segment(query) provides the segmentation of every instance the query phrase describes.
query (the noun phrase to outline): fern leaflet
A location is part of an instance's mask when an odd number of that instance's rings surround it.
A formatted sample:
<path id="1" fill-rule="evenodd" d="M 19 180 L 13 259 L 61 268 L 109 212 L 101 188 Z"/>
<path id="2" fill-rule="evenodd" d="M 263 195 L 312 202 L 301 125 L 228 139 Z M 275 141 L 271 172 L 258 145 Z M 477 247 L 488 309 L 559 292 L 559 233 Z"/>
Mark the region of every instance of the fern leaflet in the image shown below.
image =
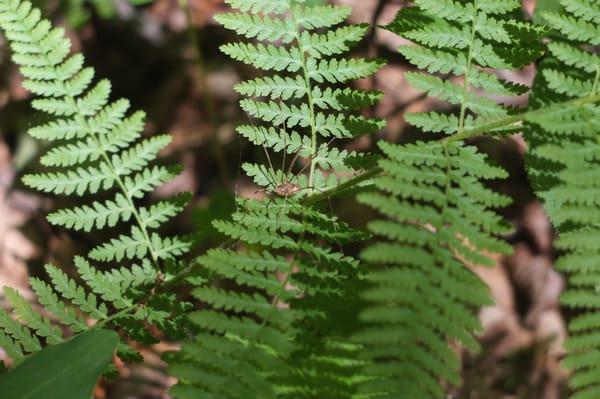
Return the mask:
<path id="1" fill-rule="evenodd" d="M 507 253 L 511 248 L 493 236 L 507 231 L 500 218 L 489 209 L 507 205 L 509 199 L 485 188 L 481 181 L 506 177 L 505 171 L 487 164 L 487 160 L 473 148 L 460 143 L 428 143 L 419 142 L 403 146 L 381 143 L 381 148 L 388 158 L 379 162 L 385 175 L 374 180 L 379 192 L 361 194 L 358 200 L 378 210 L 390 219 L 371 222 L 368 227 L 381 241 L 366 249 L 361 256 L 365 261 L 379 266 L 368 277 L 373 285 L 363 294 L 371 305 L 360 314 L 366 328 L 355 338 L 365 346 L 364 355 L 374 362 L 365 368 L 370 377 L 362 388 L 376 397 L 445 397 L 439 378 L 459 384 L 460 365 L 446 342 L 447 338 L 457 340 L 471 350 L 477 350 L 479 344 L 471 335 L 479 326 L 476 309 L 490 302 L 485 284 L 462 264 L 492 265 L 488 252 Z"/>

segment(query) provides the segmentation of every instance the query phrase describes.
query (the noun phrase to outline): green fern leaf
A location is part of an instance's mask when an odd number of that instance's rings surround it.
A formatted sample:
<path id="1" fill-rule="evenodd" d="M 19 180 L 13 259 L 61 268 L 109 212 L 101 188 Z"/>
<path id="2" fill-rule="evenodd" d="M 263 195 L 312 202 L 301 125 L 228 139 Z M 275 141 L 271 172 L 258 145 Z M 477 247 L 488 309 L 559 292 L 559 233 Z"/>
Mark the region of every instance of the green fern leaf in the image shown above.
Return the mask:
<path id="1" fill-rule="evenodd" d="M 288 50 L 277 46 L 259 44 L 255 45 L 240 43 L 231 43 L 222 46 L 221 51 L 234 59 L 245 63 L 259 69 L 280 71 L 295 72 L 299 71 L 303 67 L 300 61 L 300 56 L 297 49 Z"/>
<path id="2" fill-rule="evenodd" d="M 544 21 L 561 34 L 549 46 L 549 55 L 543 62 L 535 82 L 531 103 L 534 109 L 528 121 L 525 138 L 533 145 L 527 159 L 532 182 L 559 234 L 556 246 L 564 252 L 555 264 L 558 269 L 569 274 L 569 284 L 561 299 L 566 306 L 579 310 L 579 315 L 568 325 L 572 334 L 565 345 L 569 352 L 562 364 L 573 371 L 570 384 L 574 391 L 571 399 L 594 398 L 600 390 L 597 332 L 600 327 L 597 323 L 600 304 L 597 299 L 596 279 L 598 255 L 597 241 L 599 236 L 596 198 L 599 172 L 597 139 L 600 133 L 600 58 L 593 50 L 593 45 L 598 45 L 598 7 L 592 2 L 585 0 L 562 0 L 563 13 L 544 13 Z"/>
<path id="3" fill-rule="evenodd" d="M 363 295 L 370 305 L 360 314 L 365 326 L 355 339 L 365 346 L 364 356 L 373 361 L 365 366 L 366 379 L 363 385 L 363 391 L 376 396 L 405 397 L 443 397 L 439 378 L 458 384 L 459 380 L 459 366 L 452 352 L 446 345 L 446 337 L 452 337 L 474 351 L 478 348 L 477 342 L 468 332 L 479 329 L 477 317 L 473 310 L 490 302 L 484 284 L 461 263 L 466 261 L 484 265 L 492 265 L 486 251 L 508 252 L 511 247 L 492 236 L 506 231 L 499 218 L 487 208 L 507 205 L 507 199 L 484 188 L 480 180 L 505 177 L 503 170 L 487 165 L 483 157 L 462 144 L 428 144 L 420 142 L 413 145 L 400 146 L 385 144 L 379 145 L 390 160 L 381 160 L 379 165 L 387 174 L 374 180 L 379 192 L 358 195 L 360 201 L 377 209 L 391 220 L 370 222 L 369 229 L 382 240 L 362 252 L 364 261 L 381 266 L 368 277 L 372 285 Z"/>
<path id="4" fill-rule="evenodd" d="M 153 165 L 160 151 L 170 143 L 169 135 L 142 139 L 145 115 L 140 111 L 127 116 L 131 104 L 123 98 L 110 103 L 111 85 L 108 80 L 95 81 L 94 68 L 84 67 L 84 57 L 80 54 L 70 55 L 71 45 L 62 28 L 54 28 L 30 2 L 21 0 L 0 0 L 0 23 L 12 50 L 13 58 L 24 78 L 24 87 L 39 97 L 32 101 L 33 107 L 54 117 L 50 122 L 31 128 L 29 132 L 34 138 L 51 142 L 52 148 L 41 157 L 42 164 L 54 169 L 48 172 L 25 176 L 24 181 L 27 186 L 55 195 L 74 194 L 85 199 L 72 208 L 58 210 L 49 216 L 50 223 L 84 232 L 129 224 L 133 235 L 113 239 L 107 243 L 101 243 L 89 255 L 104 260 L 122 259 L 125 255 L 142 263 L 143 267 L 133 266 L 132 270 L 118 269 L 102 274 L 81 258 L 75 260 L 81 274 L 91 289 L 106 302 L 102 302 L 53 265 L 47 267 L 51 285 L 32 278 L 31 283 L 40 304 L 56 318 L 51 321 L 44 318 L 14 291 L 6 291 L 20 322 L 10 322 L 2 312 L 0 330 L 16 361 L 22 356 L 19 348 L 28 355 L 41 349 L 37 336 L 44 338 L 45 344 L 56 344 L 62 340 L 61 326 L 78 333 L 91 328 L 81 320 L 83 316 L 107 323 L 111 320 L 112 309 L 122 311 L 122 319 L 127 321 L 133 311 L 144 312 L 151 321 L 166 327 L 163 309 L 150 309 L 150 303 L 134 307 L 133 298 L 126 291 L 140 284 L 160 284 L 163 278 L 164 261 L 183 254 L 190 248 L 190 243 L 176 238 L 165 238 L 150 230 L 159 228 L 183 209 L 182 198 L 141 207 L 135 202 L 178 173 L 174 168 Z M 139 334 L 146 327 L 139 325 L 126 331 L 131 334 Z M 103 192 L 104 200 L 86 200 L 99 192 Z M 25 327 L 19 328 L 20 324 L 29 326 L 35 335 Z"/>
<path id="5" fill-rule="evenodd" d="M 29 329 L 10 317 L 3 309 L 0 313 L 0 327 L 4 332 L 5 336 L 12 338 L 12 347 L 16 345 L 21 346 L 26 352 L 35 352 L 41 350 L 41 345 L 39 340 Z M 21 351 L 15 351 L 21 355 Z M 12 360 L 19 360 L 20 357 Z"/>
<path id="6" fill-rule="evenodd" d="M 81 316 L 77 315 L 75 311 L 60 300 L 52 288 L 46 283 L 39 279 L 33 278 L 30 279 L 30 283 L 37 296 L 38 300 L 42 306 L 59 319 L 61 323 L 71 328 L 74 332 L 78 333 L 87 330 L 87 325 L 85 321 Z"/>
<path id="7" fill-rule="evenodd" d="M 346 384 L 343 374 L 358 369 L 349 359 L 356 352 L 339 343 L 341 325 L 321 337 L 326 343 L 316 348 L 317 331 L 325 319 L 335 320 L 345 301 L 355 295 L 352 283 L 357 277 L 355 260 L 333 249 L 329 243 L 343 243 L 363 238 L 341 223 L 299 203 L 300 198 L 340 183 L 332 171 L 344 171 L 350 176 L 357 171 L 346 164 L 355 154 L 332 147 L 328 137 L 351 138 L 378 130 L 383 122 L 353 115 L 349 112 L 373 105 L 382 95 L 337 87 L 341 83 L 368 76 L 380 68 L 381 62 L 356 59 L 333 58 L 349 50 L 366 32 L 365 26 L 335 27 L 349 15 L 349 8 L 334 6 L 310 6 L 288 0 L 275 2 L 227 2 L 242 12 L 217 16 L 217 20 L 243 37 L 273 43 L 269 44 L 236 43 L 223 46 L 222 50 L 234 59 L 275 73 L 239 83 L 234 89 L 245 97 L 240 105 L 258 123 L 239 127 L 238 132 L 254 144 L 271 151 L 292 155 L 290 164 L 278 170 L 271 164 L 243 164 L 242 168 L 257 185 L 264 187 L 272 198 L 284 182 L 300 189 L 286 199 L 271 198 L 266 202 L 238 199 L 237 211 L 231 221 L 213 222 L 217 231 L 245 245 L 237 251 L 226 249 L 212 250 L 197 260 L 204 270 L 192 295 L 208 305 L 208 309 L 192 313 L 189 319 L 200 332 L 193 342 L 187 342 L 180 353 L 169 362 L 170 370 L 180 381 L 171 392 L 181 398 L 238 397 L 329 397 L 350 398 L 355 384 Z M 315 369 L 326 364 L 337 370 L 319 378 L 320 383 L 314 384 Z M 306 163 L 299 175 L 293 173 L 295 163 L 304 158 Z M 207 282 L 216 280 L 225 283 L 213 286 Z M 276 274 L 286 276 L 284 281 L 278 280 Z M 306 386 L 313 386 L 310 393 L 304 391 Z M 315 31 L 327 27 L 327 32 Z"/>
<path id="8" fill-rule="evenodd" d="M 240 11 L 254 13 L 283 13 L 289 9 L 289 0 L 247 0 L 249 1 L 241 0 L 226 0 L 226 3 L 230 5 L 231 7 L 240 9 Z"/>
<path id="9" fill-rule="evenodd" d="M 274 42 L 281 41 L 284 43 L 291 43 L 295 38 L 291 21 L 275 18 L 269 16 L 251 15 L 240 13 L 223 13 L 214 17 L 216 21 L 227 29 L 235 31 L 239 34 L 244 36 L 249 39 L 256 39 L 262 41 L 267 41 Z"/>
<path id="10" fill-rule="evenodd" d="M 567 38 L 574 41 L 585 42 L 594 45 L 600 45 L 600 28 L 592 23 L 589 23 L 582 19 L 578 19 L 574 17 L 566 16 L 560 16 L 553 14 L 546 13 L 544 16 L 548 23 L 558 30 Z"/>
<path id="11" fill-rule="evenodd" d="M 358 199 L 387 216 L 387 220 L 371 222 L 368 228 L 379 240 L 362 252 L 362 258 L 375 268 L 369 276 L 369 286 L 363 295 L 366 305 L 360 315 L 363 329 L 355 335 L 356 341 L 365 347 L 359 351 L 367 362 L 362 366 L 365 377 L 360 390 L 368 397 L 412 398 L 417 397 L 445 397 L 442 380 L 454 384 L 460 383 L 459 363 L 447 344 L 448 338 L 459 342 L 470 350 L 478 350 L 478 343 L 472 334 L 480 328 L 476 311 L 490 301 L 486 287 L 465 265 L 494 266 L 490 253 L 508 253 L 511 247 L 496 237 L 508 230 L 492 209 L 504 207 L 511 201 L 487 189 L 482 181 L 505 178 L 506 173 L 488 162 L 477 150 L 462 143 L 460 139 L 473 132 L 495 134 L 496 129 L 510 127 L 512 111 L 481 93 L 511 96 L 523 94 L 527 88 L 492 75 L 486 69 L 518 68 L 535 60 L 543 51 L 537 40 L 538 31 L 507 15 L 520 5 L 517 1 L 491 1 L 415 0 L 415 7 L 403 9 L 388 29 L 413 41 L 414 45 L 401 47 L 400 52 L 408 61 L 427 73 L 406 73 L 406 79 L 413 87 L 457 107 L 448 115 L 436 111 L 408 115 L 406 119 L 426 132 L 454 135 L 442 141 L 401 145 L 379 144 L 386 157 L 378 162 L 384 173 L 373 181 L 377 191 L 360 194 Z M 512 57 L 502 52 L 500 44 L 511 44 Z M 438 74 L 460 77 L 460 84 L 447 77 Z"/>
<path id="12" fill-rule="evenodd" d="M 0 346 L 6 353 L 14 362 L 18 362 L 22 359 L 24 355 L 21 346 L 12 339 L 7 335 L 0 331 Z"/>
<path id="13" fill-rule="evenodd" d="M 410 115 L 408 119 L 427 131 L 451 134 L 484 125 L 489 121 L 501 119 L 509 112 L 494 101 L 482 96 L 481 91 L 491 94 L 506 96 L 520 95 L 527 91 L 527 87 L 506 81 L 488 72 L 486 68 L 502 69 L 517 68 L 531 62 L 542 54 L 542 48 L 537 40 L 539 32 L 524 23 L 504 16 L 520 6 L 518 2 L 510 0 L 498 2 L 480 0 L 463 2 L 448 0 L 440 1 L 420 0 L 415 2 L 416 7 L 403 9 L 388 29 L 415 42 L 415 46 L 402 46 L 400 51 L 410 63 L 432 74 L 448 74 L 464 78 L 463 84 L 454 83 L 449 79 L 424 74 L 408 73 L 407 80 L 416 88 L 430 95 L 460 107 L 456 116 L 441 116 L 436 112 L 419 115 Z M 502 51 L 503 45 L 511 45 L 511 55 Z"/>

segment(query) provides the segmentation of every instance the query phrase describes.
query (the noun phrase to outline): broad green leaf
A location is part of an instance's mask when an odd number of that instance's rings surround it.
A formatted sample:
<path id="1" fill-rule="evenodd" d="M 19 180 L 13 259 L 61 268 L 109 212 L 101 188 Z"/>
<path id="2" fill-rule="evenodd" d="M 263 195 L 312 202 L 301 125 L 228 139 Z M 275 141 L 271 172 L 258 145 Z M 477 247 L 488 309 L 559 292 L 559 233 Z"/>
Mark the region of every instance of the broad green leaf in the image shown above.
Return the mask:
<path id="1" fill-rule="evenodd" d="M 13 370 L 0 375 L 0 397 L 8 399 L 90 399 L 93 389 L 101 374 L 112 359 L 118 343 L 118 335 L 113 331 L 93 329 L 61 344 L 50 346 L 35 354 L 27 359 Z"/>

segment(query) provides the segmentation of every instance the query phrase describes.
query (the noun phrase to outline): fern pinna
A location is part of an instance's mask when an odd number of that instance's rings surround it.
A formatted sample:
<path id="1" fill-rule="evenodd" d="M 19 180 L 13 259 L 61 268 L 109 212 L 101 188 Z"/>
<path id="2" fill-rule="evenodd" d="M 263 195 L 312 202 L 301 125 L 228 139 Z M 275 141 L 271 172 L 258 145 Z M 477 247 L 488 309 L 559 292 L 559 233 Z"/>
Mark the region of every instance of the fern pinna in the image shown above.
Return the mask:
<path id="1" fill-rule="evenodd" d="M 562 253 L 556 264 L 557 268 L 569 275 L 568 287 L 561 299 L 565 305 L 578 311 L 576 316 L 569 324 L 571 335 L 565 346 L 569 353 L 563 364 L 574 372 L 570 380 L 574 399 L 595 398 L 600 397 L 600 303 L 598 299 L 600 239 L 600 215 L 597 204 L 600 170 L 600 146 L 597 141 L 600 136 L 600 57 L 597 52 L 600 41 L 600 8 L 595 0 L 562 0 L 562 12 L 543 14 L 543 20 L 554 30 L 553 40 L 548 45 L 548 56 L 542 63 L 534 85 L 531 105 L 534 109 L 545 108 L 543 112 L 533 113 L 525 135 L 531 147 L 528 157 L 529 173 L 539 196 L 543 201 L 550 218 L 558 231 L 556 246 Z"/>
<path id="2" fill-rule="evenodd" d="M 411 72 L 406 77 L 413 86 L 456 107 L 456 112 L 446 113 L 435 112 L 408 114 L 407 120 L 428 133 L 449 135 L 440 140 L 403 145 L 381 144 L 381 148 L 387 157 L 379 163 L 384 174 L 374 180 L 378 192 L 361 194 L 358 200 L 382 212 L 388 219 L 370 223 L 369 228 L 380 241 L 362 252 L 364 261 L 378 266 L 368 277 L 371 283 L 364 296 L 369 304 L 359 317 L 366 327 L 355 337 L 364 347 L 363 356 L 367 361 L 362 391 L 370 397 L 401 398 L 445 397 L 443 381 L 459 384 L 461 367 L 446 340 L 456 341 L 474 351 L 479 345 L 471 334 L 479 328 L 477 309 L 490 302 L 485 285 L 464 264 L 494 266 L 489 254 L 509 252 L 510 247 L 496 236 L 507 231 L 500 217 L 491 209 L 507 206 L 509 199 L 486 188 L 484 181 L 507 177 L 503 170 L 490 164 L 477 149 L 464 143 L 464 139 L 485 133 L 498 134 L 511 129 L 510 109 L 491 99 L 489 95 L 511 96 L 524 93 L 528 88 L 501 79 L 485 69 L 518 68 L 533 60 L 540 52 L 534 29 L 514 19 L 512 11 L 520 7 L 519 1 L 450 1 L 416 0 L 415 7 L 402 10 L 388 29 L 414 42 L 400 48 L 400 52 L 414 65 L 431 73 Z M 511 48 L 511 54 L 503 52 L 504 44 Z"/>
<path id="3" fill-rule="evenodd" d="M 210 307 L 189 316 L 200 332 L 194 341 L 186 343 L 169 368 L 180 382 L 171 392 L 180 398 L 325 398 L 351 398 L 354 389 L 352 377 L 357 364 L 351 358 L 355 349 L 346 329 L 355 324 L 345 320 L 354 293 L 353 284 L 359 284 L 357 261 L 343 254 L 337 247 L 362 237 L 334 218 L 303 204 L 302 198 L 337 186 L 341 180 L 351 178 L 355 171 L 348 161 L 357 155 L 335 148 L 332 142 L 378 131 L 382 122 L 351 113 L 377 101 L 381 94 L 339 87 L 351 80 L 368 76 L 379 68 L 380 61 L 338 58 L 365 35 L 367 26 L 338 26 L 350 13 L 347 7 L 309 5 L 297 0 L 228 0 L 238 11 L 217 16 L 217 21 L 240 35 L 261 43 L 227 43 L 221 49 L 232 58 L 273 74 L 240 83 L 235 89 L 244 96 L 241 105 L 254 122 L 237 128 L 240 134 L 266 151 L 268 164 L 244 164 L 243 168 L 256 184 L 266 189 L 269 198 L 263 201 L 240 199 L 232 222 L 216 221 L 215 226 L 241 248 L 212 250 L 198 260 L 204 272 L 195 279 L 199 286 L 192 293 Z M 279 170 L 270 162 L 277 152 L 290 163 Z"/>
<path id="4" fill-rule="evenodd" d="M 53 265 L 46 266 L 52 285 L 35 278 L 31 282 L 40 302 L 58 324 L 77 333 L 89 328 L 86 319 L 90 318 L 102 324 L 111 321 L 121 325 L 139 340 L 152 341 L 150 334 L 145 331 L 141 319 L 166 327 L 173 322 L 168 320 L 171 312 L 151 305 L 155 299 L 136 300 L 135 287 L 152 287 L 164 279 L 167 263 L 188 250 L 190 243 L 177 237 L 164 238 L 154 231 L 180 211 L 186 202 L 184 198 L 163 201 L 147 207 L 138 205 L 137 201 L 174 176 L 175 169 L 162 166 L 151 166 L 159 151 L 170 143 L 170 137 L 165 135 L 141 139 L 145 114 L 139 111 L 126 117 L 130 104 L 126 99 L 109 102 L 111 84 L 105 79 L 93 84 L 94 68 L 85 68 L 82 54 L 70 55 L 70 42 L 61 28 L 54 28 L 29 1 L 3 0 L 0 4 L 0 25 L 10 44 L 14 59 L 25 79 L 22 85 L 38 96 L 32 106 L 54 118 L 48 123 L 28 130 L 32 137 L 56 144 L 40 159 L 44 166 L 55 168 L 55 172 L 25 176 L 24 183 L 31 187 L 48 193 L 104 198 L 69 209 L 61 209 L 49 215 L 48 220 L 54 225 L 87 232 L 127 225 L 129 231 L 93 248 L 87 258 L 77 256 L 75 263 L 81 279 L 88 285 L 88 290 Z M 13 321 L 4 311 L 0 312 L 0 345 L 10 353 L 13 360 L 19 360 L 24 354 L 41 349 L 40 336 L 49 345 L 63 340 L 63 330 L 38 313 L 14 290 L 7 288 L 5 293 L 20 322 Z M 89 262 L 126 262 L 128 266 L 103 272 Z M 174 298 L 164 297 L 161 302 L 173 302 Z M 65 307 L 65 301 L 74 307 Z"/>

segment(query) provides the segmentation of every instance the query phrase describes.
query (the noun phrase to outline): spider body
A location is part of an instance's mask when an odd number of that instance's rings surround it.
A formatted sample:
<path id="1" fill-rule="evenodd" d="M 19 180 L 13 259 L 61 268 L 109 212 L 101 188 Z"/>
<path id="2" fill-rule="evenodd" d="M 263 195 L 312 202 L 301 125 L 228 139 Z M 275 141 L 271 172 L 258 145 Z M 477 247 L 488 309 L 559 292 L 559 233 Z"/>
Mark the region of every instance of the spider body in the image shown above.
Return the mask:
<path id="1" fill-rule="evenodd" d="M 284 183 L 279 185 L 272 191 L 279 197 L 285 198 L 293 196 L 302 190 L 301 186 L 297 184 L 291 183 Z"/>

